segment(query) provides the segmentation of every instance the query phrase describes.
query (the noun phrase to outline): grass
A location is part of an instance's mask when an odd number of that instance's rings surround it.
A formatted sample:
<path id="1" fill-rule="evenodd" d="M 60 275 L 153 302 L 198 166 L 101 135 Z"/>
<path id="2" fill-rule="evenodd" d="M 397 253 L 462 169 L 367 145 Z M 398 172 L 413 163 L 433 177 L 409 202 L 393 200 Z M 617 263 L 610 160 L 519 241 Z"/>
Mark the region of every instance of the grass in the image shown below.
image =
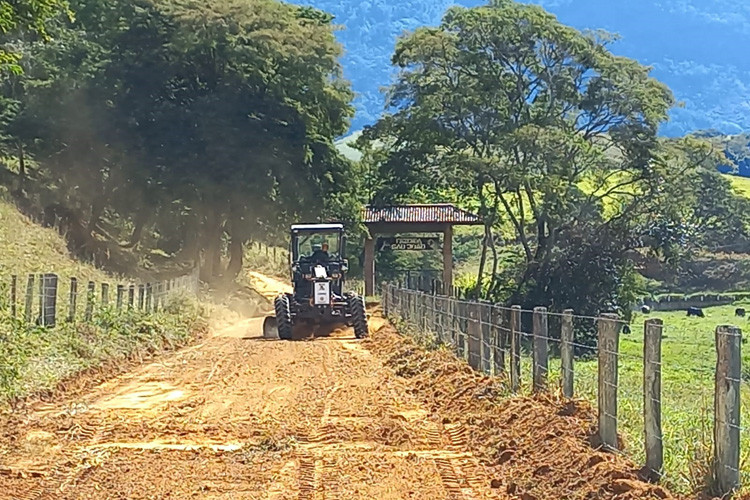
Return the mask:
<path id="1" fill-rule="evenodd" d="M 701 492 L 711 483 L 710 466 L 713 449 L 713 414 L 714 378 L 716 354 L 713 334 L 718 325 L 733 325 L 750 328 L 750 320 L 735 317 L 734 310 L 741 302 L 731 305 L 705 308 L 706 318 L 686 317 L 685 311 L 651 313 L 648 318 L 661 318 L 664 323 L 662 350 L 662 390 L 661 394 L 663 435 L 665 466 L 663 484 L 675 492 L 687 494 Z M 639 312 L 631 324 L 631 334 L 621 334 L 619 350 L 618 391 L 618 430 L 623 440 L 623 452 L 640 466 L 645 464 L 643 406 L 643 321 L 647 318 Z M 741 424 L 748 428 L 741 431 L 741 470 L 743 493 L 750 492 L 750 387 L 750 350 L 743 345 L 743 381 L 741 387 Z M 598 366 L 593 349 L 578 358 L 575 363 L 575 397 L 591 400 L 596 405 L 597 394 Z M 525 391 L 531 390 L 532 361 L 526 348 L 521 367 L 522 386 Z M 560 373 L 560 360 L 553 357 L 549 363 L 549 387 L 559 387 Z M 559 338 L 559 318 L 550 314 L 549 325 L 551 338 Z M 593 326 L 593 317 L 577 320 L 577 326 Z M 415 329 L 399 320 L 397 326 L 413 334 Z M 435 334 L 429 334 L 431 343 L 436 341 Z M 555 352 L 557 345 L 551 341 L 551 350 Z"/>
<path id="2" fill-rule="evenodd" d="M 90 368 L 98 367 L 110 360 L 138 358 L 163 350 L 177 347 L 185 343 L 199 324 L 203 311 L 195 301 L 179 293 L 172 294 L 164 308 L 158 314 L 146 314 L 136 311 L 117 311 L 110 308 L 97 308 L 91 321 L 86 323 L 65 321 L 71 277 L 78 278 L 78 319 L 83 315 L 87 282 L 110 283 L 110 303 L 114 302 L 117 284 L 121 280 L 73 258 L 67 249 L 66 241 L 53 229 L 41 227 L 18 212 L 13 204 L 0 197 L 0 405 L 31 395 L 51 390 L 60 382 Z M 59 276 L 58 299 L 58 325 L 54 328 L 42 328 L 10 315 L 10 291 L 11 275 L 18 276 L 17 303 L 19 317 L 23 314 L 27 274 L 54 273 Z M 34 288 L 33 312 L 38 308 L 38 279 Z"/>
<path id="3" fill-rule="evenodd" d="M 726 176 L 730 181 L 737 192 L 741 195 L 745 197 L 750 198 L 750 178 L 727 174 Z"/>
<path id="4" fill-rule="evenodd" d="M 263 244 L 252 243 L 246 247 L 244 257 L 244 267 L 260 273 L 280 279 L 288 280 L 290 271 L 289 256 L 289 251 L 284 248 L 268 246 Z"/>
<path id="5" fill-rule="evenodd" d="M 20 213 L 12 203 L 0 198 L 0 276 L 4 278 L 14 274 L 19 276 L 19 280 L 27 274 L 53 272 L 61 276 L 76 277 L 83 282 L 91 280 L 97 282 L 114 279 L 112 277 L 90 265 L 75 260 L 67 249 L 65 239 L 54 229 L 41 227 Z"/>
<path id="6" fill-rule="evenodd" d="M 733 316 L 737 304 L 705 308 L 706 318 L 687 318 L 684 311 L 654 312 L 647 317 L 661 318 L 664 322 L 662 349 L 662 422 L 665 458 L 664 484 L 675 492 L 690 493 L 700 490 L 710 481 L 709 465 L 712 453 L 714 378 L 716 354 L 714 340 L 714 332 L 717 325 L 735 325 L 746 328 L 747 320 Z M 632 334 L 620 336 L 618 384 L 618 429 L 624 440 L 624 451 L 640 465 L 646 463 L 643 439 L 643 315 L 638 314 L 631 325 Z M 596 360 L 575 362 L 575 395 L 596 402 L 598 367 Z M 741 423 L 750 422 L 750 387 L 747 382 L 750 378 L 750 350 L 743 347 L 743 379 L 741 393 Z M 741 473 L 745 491 L 750 491 L 750 428 L 741 431 Z M 560 371 L 559 359 L 552 359 L 550 363 L 550 384 L 557 387 Z M 530 359 L 524 359 L 523 376 L 531 373 Z"/>
<path id="7" fill-rule="evenodd" d="M 126 310 L 119 312 L 110 307 L 97 311 L 90 322 L 62 322 L 54 328 L 45 328 L 24 324 L 3 312 L 0 317 L 0 406 L 21 398 L 53 390 L 59 383 L 88 369 L 101 366 L 107 362 L 132 359 L 142 359 L 162 351 L 174 349 L 185 345 L 199 327 L 202 310 L 193 299 L 177 294 L 172 296 L 162 311 L 152 314 Z"/>

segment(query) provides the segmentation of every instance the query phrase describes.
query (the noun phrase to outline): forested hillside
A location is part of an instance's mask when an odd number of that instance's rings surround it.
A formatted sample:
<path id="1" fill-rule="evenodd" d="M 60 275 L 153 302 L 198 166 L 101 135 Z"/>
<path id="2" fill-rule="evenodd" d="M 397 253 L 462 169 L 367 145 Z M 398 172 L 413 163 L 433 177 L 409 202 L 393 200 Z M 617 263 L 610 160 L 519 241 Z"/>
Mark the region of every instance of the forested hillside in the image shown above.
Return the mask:
<path id="1" fill-rule="evenodd" d="M 750 43 L 750 13 L 745 0 L 728 0 L 720 2 L 706 2 L 695 0 L 654 2 L 646 0 L 528 0 L 524 2 L 540 5 L 556 15 L 560 21 L 581 30 L 603 29 L 619 34 L 622 38 L 609 46 L 614 53 L 632 58 L 654 68 L 654 76 L 669 85 L 684 106 L 670 109 L 671 120 L 660 125 L 661 132 L 669 137 L 681 136 L 698 129 L 716 129 L 725 134 L 734 134 L 750 129 L 747 103 L 750 99 L 750 91 L 744 82 L 750 80 L 750 64 L 744 56 L 743 47 Z M 358 110 L 351 129 L 355 131 L 375 122 L 383 110 L 385 99 L 379 89 L 391 82 L 396 73 L 389 65 L 396 39 L 406 30 L 412 30 L 421 25 L 437 26 L 443 13 L 451 5 L 474 7 L 485 3 L 480 0 L 420 0 L 351 2 L 346 0 L 294 0 L 294 4 L 311 4 L 336 16 L 335 22 L 344 28 L 336 34 L 347 50 L 342 60 L 346 77 L 353 82 L 353 89 L 359 94 L 354 104 Z"/>

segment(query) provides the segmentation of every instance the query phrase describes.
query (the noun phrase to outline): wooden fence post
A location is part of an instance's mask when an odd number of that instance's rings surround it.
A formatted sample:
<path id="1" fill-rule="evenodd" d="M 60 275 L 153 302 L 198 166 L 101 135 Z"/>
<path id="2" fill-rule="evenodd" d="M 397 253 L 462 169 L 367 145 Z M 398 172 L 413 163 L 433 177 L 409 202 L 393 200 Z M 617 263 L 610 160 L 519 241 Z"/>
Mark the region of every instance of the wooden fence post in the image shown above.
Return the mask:
<path id="1" fill-rule="evenodd" d="M 547 309 L 544 307 L 535 307 L 533 314 L 533 386 L 534 392 L 540 392 L 546 390 L 547 386 L 548 358 L 548 322 Z"/>
<path id="2" fill-rule="evenodd" d="M 598 320 L 598 413 L 599 435 L 602 445 L 606 450 L 617 450 L 617 404 L 619 333 L 618 316 L 614 314 L 603 314 Z"/>
<path id="3" fill-rule="evenodd" d="M 129 309 L 133 309 L 135 304 L 135 286 L 136 285 L 132 284 L 128 286 L 128 307 Z"/>
<path id="4" fill-rule="evenodd" d="M 147 282 L 146 286 L 146 290 L 145 305 L 146 312 L 150 313 L 152 311 L 153 293 L 152 284 Z"/>
<path id="5" fill-rule="evenodd" d="M 567 398 L 573 398 L 574 392 L 574 352 L 573 345 L 574 341 L 573 318 L 573 310 L 568 309 L 563 312 L 561 327 L 561 385 L 563 396 Z"/>
<path id="6" fill-rule="evenodd" d="M 117 311 L 121 311 L 123 306 L 124 296 L 125 290 L 124 285 L 118 284 L 116 288 L 116 307 Z"/>
<path id="7" fill-rule="evenodd" d="M 38 325 L 43 325 L 44 317 L 44 282 L 44 274 L 38 274 L 38 294 L 39 314 L 36 321 Z"/>
<path id="8" fill-rule="evenodd" d="M 437 305 L 437 297 L 433 293 L 428 299 L 431 305 L 430 314 L 431 312 L 431 325 L 432 333 L 440 339 L 441 337 L 439 333 L 439 317 Z"/>
<path id="9" fill-rule="evenodd" d="M 109 300 L 109 284 L 107 283 L 102 283 L 101 286 L 101 305 L 105 307 L 108 306 Z"/>
<path id="10" fill-rule="evenodd" d="M 511 307 L 510 321 L 511 353 L 510 368 L 511 388 L 514 393 L 520 391 L 521 376 L 520 378 L 521 340 L 521 306 L 515 305 Z"/>
<path id="11" fill-rule="evenodd" d="M 479 302 L 480 334 L 480 371 L 484 374 L 491 374 L 493 367 L 493 355 L 494 351 L 492 348 L 492 304 L 485 301 Z"/>
<path id="12" fill-rule="evenodd" d="M 499 305 L 493 304 L 490 308 L 491 348 L 492 352 L 491 359 L 491 374 L 496 376 L 505 373 L 505 365 L 504 340 L 506 336 L 503 323 L 504 323 L 505 312 Z"/>
<path id="13" fill-rule="evenodd" d="M 715 377 L 714 453 L 713 471 L 719 496 L 725 496 L 738 489 L 740 485 L 740 397 L 741 375 L 741 330 L 733 326 L 722 325 L 716 328 L 715 337 L 717 355 Z"/>
<path id="14" fill-rule="evenodd" d="M 40 312 L 41 326 L 54 327 L 56 323 L 57 290 L 58 286 L 58 276 L 54 274 L 49 273 L 43 275 L 43 281 L 42 308 Z"/>
<path id="15" fill-rule="evenodd" d="M 14 319 L 17 315 L 17 275 L 12 275 L 11 280 L 11 315 Z"/>
<path id="16" fill-rule="evenodd" d="M 644 322 L 644 379 L 644 419 L 646 462 L 646 468 L 650 480 L 656 481 L 660 479 L 663 468 L 663 440 L 661 420 L 661 350 L 663 323 L 661 319 L 653 318 Z"/>
<path id="17" fill-rule="evenodd" d="M 467 327 L 468 345 L 468 363 L 474 370 L 481 371 L 481 326 L 480 322 L 481 314 L 481 304 L 475 302 L 467 303 L 468 321 Z"/>
<path id="18" fill-rule="evenodd" d="M 70 278 L 69 299 L 69 304 L 68 321 L 71 322 L 75 321 L 76 312 L 77 292 L 77 279 L 73 277 L 74 278 Z"/>
<path id="19" fill-rule="evenodd" d="M 142 311 L 144 310 L 145 302 L 145 285 L 139 283 L 138 288 L 138 308 L 141 312 Z"/>
<path id="20" fill-rule="evenodd" d="M 91 322 L 93 315 L 94 300 L 95 292 L 95 284 L 92 280 L 88 282 L 86 301 L 85 318 L 85 322 Z"/>
<path id="21" fill-rule="evenodd" d="M 34 274 L 29 274 L 27 280 L 27 284 L 25 297 L 25 301 L 24 318 L 26 323 L 30 323 L 32 318 L 34 283 L 35 278 Z"/>

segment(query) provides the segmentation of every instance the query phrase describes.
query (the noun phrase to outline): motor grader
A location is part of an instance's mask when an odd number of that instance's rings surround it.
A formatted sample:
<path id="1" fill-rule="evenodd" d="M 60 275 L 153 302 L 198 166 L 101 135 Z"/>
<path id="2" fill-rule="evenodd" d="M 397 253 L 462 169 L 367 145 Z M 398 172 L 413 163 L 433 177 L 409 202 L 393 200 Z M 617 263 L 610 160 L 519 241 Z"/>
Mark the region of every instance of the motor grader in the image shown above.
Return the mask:
<path id="1" fill-rule="evenodd" d="M 346 237 L 343 224 L 299 224 L 291 226 L 290 251 L 290 270 L 293 292 L 278 295 L 274 301 L 274 316 L 265 317 L 263 328 L 264 337 L 272 337 L 276 333 L 281 340 L 292 340 L 295 327 L 308 325 L 311 329 L 321 325 L 342 324 L 353 327 L 356 338 L 362 338 L 368 335 L 368 327 L 364 301 L 363 297 L 352 291 L 344 291 L 345 277 L 348 270 L 348 262 L 345 257 Z"/>

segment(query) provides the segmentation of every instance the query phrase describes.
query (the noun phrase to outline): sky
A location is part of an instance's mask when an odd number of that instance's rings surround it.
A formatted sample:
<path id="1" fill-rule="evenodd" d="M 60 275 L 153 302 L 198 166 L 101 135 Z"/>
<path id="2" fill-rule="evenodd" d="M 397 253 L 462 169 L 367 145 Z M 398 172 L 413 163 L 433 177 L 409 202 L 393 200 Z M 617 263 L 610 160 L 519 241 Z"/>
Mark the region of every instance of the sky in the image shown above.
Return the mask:
<path id="1" fill-rule="evenodd" d="M 750 131 L 750 61 L 746 47 L 750 47 L 750 0 L 526 0 L 543 6 L 564 23 L 580 29 L 604 29 L 618 34 L 621 39 L 611 46 L 613 53 L 633 58 L 653 69 L 652 75 L 670 86 L 681 105 L 670 112 L 670 121 L 661 127 L 660 134 L 668 136 L 679 136 L 696 130 L 713 128 L 727 134 Z M 352 132 L 374 122 L 383 110 L 384 100 L 381 88 L 391 82 L 395 72 L 389 63 L 397 37 L 422 25 L 437 25 L 446 9 L 452 5 L 471 7 L 485 3 L 475 0 L 295 0 L 294 3 L 309 4 L 332 13 L 343 28 L 336 34 L 346 50 L 342 61 L 345 77 L 350 80 L 357 95 L 355 102 L 357 113 L 351 128 Z"/>

